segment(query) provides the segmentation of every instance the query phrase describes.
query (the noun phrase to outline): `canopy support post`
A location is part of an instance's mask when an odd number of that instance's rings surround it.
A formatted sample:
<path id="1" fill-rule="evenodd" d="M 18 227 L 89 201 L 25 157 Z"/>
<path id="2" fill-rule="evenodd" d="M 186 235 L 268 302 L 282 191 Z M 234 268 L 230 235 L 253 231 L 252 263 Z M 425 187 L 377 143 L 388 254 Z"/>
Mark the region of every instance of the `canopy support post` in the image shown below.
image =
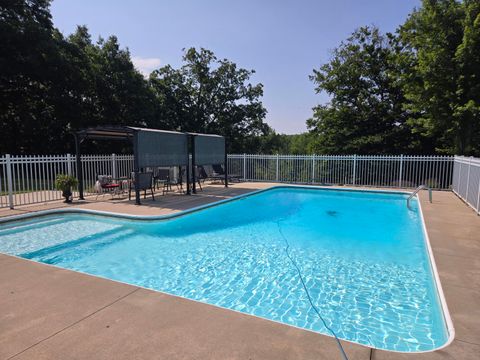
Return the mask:
<path id="1" fill-rule="evenodd" d="M 191 195 L 190 182 L 190 155 L 187 149 L 186 169 L 186 195 Z M 187 147 L 188 149 L 188 146 Z"/>
<path id="2" fill-rule="evenodd" d="M 74 136 L 75 141 L 76 157 L 76 172 L 78 181 L 79 199 L 80 200 L 85 200 L 84 197 L 84 190 L 83 177 L 81 161 L 81 140 L 79 139 L 79 135 L 75 133 Z"/>
<path id="3" fill-rule="evenodd" d="M 141 205 L 140 197 L 139 180 L 139 170 L 140 172 L 139 165 L 138 143 L 138 133 L 139 132 L 135 131 L 133 138 L 134 161 L 134 175 L 135 197 L 135 204 L 137 205 Z"/>
<path id="4" fill-rule="evenodd" d="M 193 135 L 191 135 L 191 142 L 192 162 L 192 190 L 193 194 L 196 194 L 196 161 L 195 142 L 195 136 Z"/>
<path id="5" fill-rule="evenodd" d="M 224 184 L 225 188 L 228 188 L 228 164 L 227 147 L 227 140 L 225 137 L 225 143 L 224 160 L 224 168 L 225 166 L 224 173 L 225 173 L 224 180 Z"/>

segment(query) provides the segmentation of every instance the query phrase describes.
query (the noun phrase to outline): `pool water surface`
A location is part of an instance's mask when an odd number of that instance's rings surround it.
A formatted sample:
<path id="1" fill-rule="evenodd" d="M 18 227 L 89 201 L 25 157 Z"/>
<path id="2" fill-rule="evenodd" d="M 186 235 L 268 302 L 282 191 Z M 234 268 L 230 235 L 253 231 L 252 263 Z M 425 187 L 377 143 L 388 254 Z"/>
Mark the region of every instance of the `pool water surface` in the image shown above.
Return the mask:
<path id="1" fill-rule="evenodd" d="M 422 222 L 416 199 L 412 203 L 413 211 L 406 208 L 406 194 L 377 192 L 311 189 L 298 187 L 278 187 L 170 219 L 149 221 L 84 214 L 58 213 L 15 222 L 0 224 L 0 251 L 32 260 L 157 290 L 326 334 L 331 335 L 310 305 L 296 270 L 285 251 L 287 239 L 291 256 L 299 267 L 313 301 L 326 322 L 339 338 L 382 349 L 409 352 L 433 350 L 445 344 L 449 337 L 428 253 Z"/>

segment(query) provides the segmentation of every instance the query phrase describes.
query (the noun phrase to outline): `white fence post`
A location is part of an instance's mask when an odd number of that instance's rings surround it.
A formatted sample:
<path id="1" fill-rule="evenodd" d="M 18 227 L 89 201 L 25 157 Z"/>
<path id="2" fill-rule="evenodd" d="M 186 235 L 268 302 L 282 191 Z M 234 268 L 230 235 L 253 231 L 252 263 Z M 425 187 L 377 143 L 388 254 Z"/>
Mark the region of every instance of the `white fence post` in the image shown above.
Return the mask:
<path id="1" fill-rule="evenodd" d="M 9 205 L 10 209 L 14 209 L 13 187 L 12 171 L 11 166 L 11 161 L 10 154 L 6 154 L 5 158 L 6 160 L 7 180 L 7 187 L 8 193 Z"/>
<path id="2" fill-rule="evenodd" d="M 111 156 L 112 166 L 112 178 L 115 179 L 117 178 L 116 160 L 116 156 L 113 152 Z"/>
<path id="3" fill-rule="evenodd" d="M 461 196 L 460 191 L 460 183 L 462 172 L 462 162 L 459 162 L 458 165 L 459 165 L 458 170 L 458 176 L 457 180 L 458 188 L 458 192 Z"/>
<path id="4" fill-rule="evenodd" d="M 354 154 L 353 161 L 353 177 L 352 184 L 355 185 L 356 185 L 356 170 L 357 156 L 358 155 Z"/>
<path id="5" fill-rule="evenodd" d="M 246 181 L 246 155 L 244 152 L 243 157 L 243 180 Z"/>
<path id="6" fill-rule="evenodd" d="M 72 174 L 71 161 L 71 154 L 67 154 L 67 171 L 68 175 L 71 175 Z"/>
<path id="7" fill-rule="evenodd" d="M 466 190 L 465 193 L 465 198 L 468 199 L 468 194 L 470 178 L 470 174 L 472 158 L 471 156 L 469 159 L 468 165 L 467 178 Z"/>
<path id="8" fill-rule="evenodd" d="M 280 181 L 279 180 L 279 155 L 277 152 L 276 157 L 276 182 Z"/>
<path id="9" fill-rule="evenodd" d="M 314 184 L 315 182 L 315 154 L 313 154 L 312 157 L 312 176 L 311 183 Z"/>
<path id="10" fill-rule="evenodd" d="M 399 187 L 402 188 L 403 182 L 402 184 L 403 170 L 403 154 L 400 155 L 400 159 L 399 176 Z"/>

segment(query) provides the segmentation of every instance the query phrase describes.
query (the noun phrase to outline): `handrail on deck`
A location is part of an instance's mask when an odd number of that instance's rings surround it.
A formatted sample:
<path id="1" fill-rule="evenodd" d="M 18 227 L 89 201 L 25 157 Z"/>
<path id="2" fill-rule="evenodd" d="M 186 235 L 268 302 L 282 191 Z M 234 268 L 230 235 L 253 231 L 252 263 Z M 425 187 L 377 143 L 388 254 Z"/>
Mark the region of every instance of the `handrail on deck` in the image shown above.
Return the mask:
<path id="1" fill-rule="evenodd" d="M 408 209 L 412 210 L 410 206 L 410 201 L 420 190 L 425 189 L 429 191 L 429 202 L 432 203 L 432 189 L 426 185 L 420 185 L 415 189 L 407 199 L 407 205 Z"/>

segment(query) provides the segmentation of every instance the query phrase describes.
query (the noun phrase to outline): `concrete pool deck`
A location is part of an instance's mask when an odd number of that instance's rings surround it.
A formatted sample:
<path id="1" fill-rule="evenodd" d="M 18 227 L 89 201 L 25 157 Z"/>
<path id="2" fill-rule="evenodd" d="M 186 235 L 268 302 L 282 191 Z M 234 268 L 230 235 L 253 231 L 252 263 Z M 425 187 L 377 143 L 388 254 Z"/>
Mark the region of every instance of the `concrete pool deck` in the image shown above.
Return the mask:
<path id="1" fill-rule="evenodd" d="M 193 301 L 100 278 L 0 254 L 0 359 L 341 359 L 336 343 L 332 338 L 278 323 Z M 428 203 L 426 193 L 422 192 L 420 198 L 433 252 L 456 333 L 454 342 L 443 350 L 422 354 L 404 354 L 375 350 L 371 359 L 476 359 L 480 357 L 480 218 L 451 192 L 434 192 L 432 204 Z M 197 195 L 189 197 L 175 195 L 159 196 L 155 202 L 147 199 L 140 208 L 127 200 L 112 200 L 107 196 L 99 201 L 89 200 L 71 207 L 144 215 L 156 215 L 174 212 L 274 185 L 266 183 L 237 183 L 226 189 L 219 186 L 209 186 Z M 5 216 L 67 206 L 60 202 L 24 207 L 13 210 L 0 209 L 0 216 Z M 343 341 L 349 359 L 370 359 L 370 349 Z"/>

